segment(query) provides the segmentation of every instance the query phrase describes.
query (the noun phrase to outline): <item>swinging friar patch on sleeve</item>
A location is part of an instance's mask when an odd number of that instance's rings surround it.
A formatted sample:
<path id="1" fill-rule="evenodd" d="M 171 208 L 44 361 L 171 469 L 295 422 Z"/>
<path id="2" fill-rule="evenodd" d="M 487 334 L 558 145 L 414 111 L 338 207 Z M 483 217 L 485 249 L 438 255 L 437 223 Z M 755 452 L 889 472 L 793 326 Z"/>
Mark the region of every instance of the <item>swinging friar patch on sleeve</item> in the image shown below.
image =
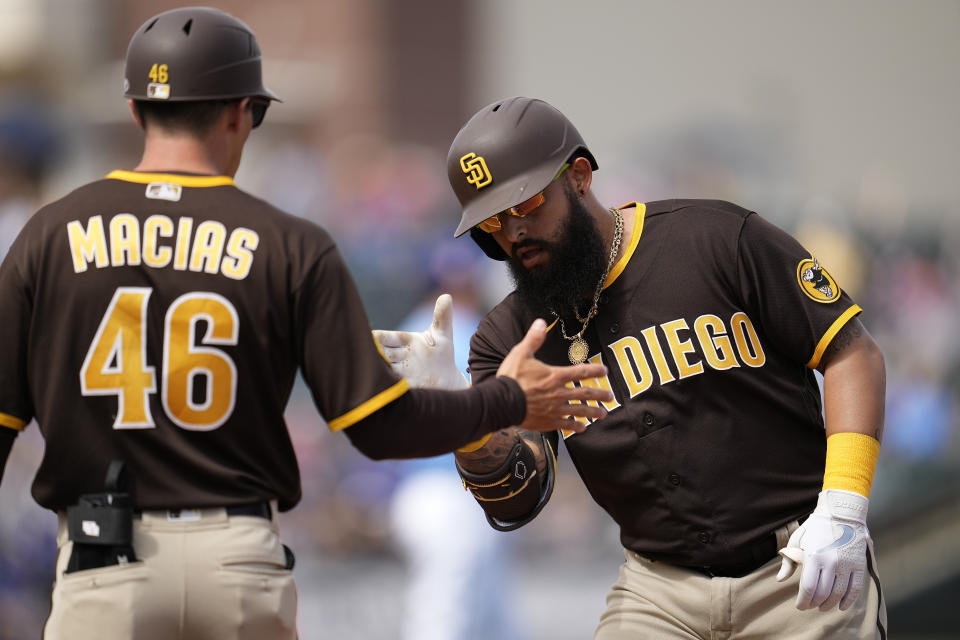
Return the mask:
<path id="1" fill-rule="evenodd" d="M 840 296 L 840 289 L 833 277 L 821 266 L 816 258 L 811 257 L 801 261 L 798 265 L 797 270 L 798 283 L 806 295 L 817 302 L 826 303 L 832 302 Z"/>

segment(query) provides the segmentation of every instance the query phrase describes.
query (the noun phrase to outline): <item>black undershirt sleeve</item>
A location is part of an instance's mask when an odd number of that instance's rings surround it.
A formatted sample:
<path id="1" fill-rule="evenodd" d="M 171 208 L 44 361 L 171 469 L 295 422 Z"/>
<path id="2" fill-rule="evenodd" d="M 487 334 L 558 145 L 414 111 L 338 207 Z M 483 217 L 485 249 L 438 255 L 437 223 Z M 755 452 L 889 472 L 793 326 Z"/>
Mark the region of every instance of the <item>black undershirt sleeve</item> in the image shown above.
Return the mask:
<path id="1" fill-rule="evenodd" d="M 476 440 L 493 431 L 523 422 L 526 412 L 526 399 L 518 383 L 509 377 L 497 377 L 463 390 L 453 391 L 417 388 L 411 389 L 396 400 L 345 430 L 354 446 L 365 455 L 373 459 L 428 457 L 447 453 Z"/>
<path id="2" fill-rule="evenodd" d="M 0 481 L 2 481 L 5 465 L 7 461 L 15 439 L 19 432 L 13 429 L 2 427 L 0 427 Z"/>

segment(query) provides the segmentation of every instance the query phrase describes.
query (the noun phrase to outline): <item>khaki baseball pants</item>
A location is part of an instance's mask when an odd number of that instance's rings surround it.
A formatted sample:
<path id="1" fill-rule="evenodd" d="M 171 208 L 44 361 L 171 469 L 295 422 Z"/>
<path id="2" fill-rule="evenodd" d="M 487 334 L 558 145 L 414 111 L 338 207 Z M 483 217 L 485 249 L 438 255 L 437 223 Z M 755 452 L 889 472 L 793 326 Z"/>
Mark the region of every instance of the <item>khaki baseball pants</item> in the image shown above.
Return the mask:
<path id="1" fill-rule="evenodd" d="M 65 514 L 59 517 L 58 555 L 50 616 L 45 627 L 44 640 L 295 640 L 297 597 L 292 572 L 286 568 L 285 553 L 274 521 L 252 516 L 228 516 L 223 508 L 192 510 L 171 516 L 167 511 L 145 512 L 134 523 L 134 548 L 138 558 L 136 562 L 64 574 L 74 544 L 68 540 Z"/>
<path id="2" fill-rule="evenodd" d="M 781 564 L 778 557 L 742 578 L 709 577 L 698 572 L 667 564 L 650 561 L 630 551 L 626 551 L 626 563 L 621 566 L 619 578 L 607 598 L 607 607 L 595 632 L 595 640 L 635 640 L 647 638 L 697 640 L 734 640 L 782 638 L 793 640 L 886 639 L 886 612 L 880 588 L 873 548 L 870 543 L 866 578 L 859 600 L 845 611 L 796 610 L 795 603 L 798 591 L 800 568 L 786 581 L 778 583 L 775 578 Z M 776 531 L 778 548 L 784 547 L 796 523 Z"/>

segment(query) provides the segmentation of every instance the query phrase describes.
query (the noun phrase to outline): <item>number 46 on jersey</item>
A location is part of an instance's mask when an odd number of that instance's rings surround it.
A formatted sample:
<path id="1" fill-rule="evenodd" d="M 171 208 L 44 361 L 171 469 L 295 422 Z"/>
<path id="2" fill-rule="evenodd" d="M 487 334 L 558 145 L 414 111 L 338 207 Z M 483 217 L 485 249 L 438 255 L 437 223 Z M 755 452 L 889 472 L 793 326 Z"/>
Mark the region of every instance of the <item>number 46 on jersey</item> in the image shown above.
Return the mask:
<path id="1" fill-rule="evenodd" d="M 160 398 L 163 410 L 176 425 L 186 430 L 209 431 L 218 428 L 229 418 L 235 406 L 237 373 L 235 364 L 229 355 L 214 345 L 237 345 L 239 321 L 235 307 L 224 297 L 212 292 L 191 292 L 178 297 L 166 311 L 163 329 Z M 118 403 L 114 429 L 154 428 L 155 424 L 150 408 L 150 396 L 158 391 L 155 367 L 147 365 L 147 311 L 152 289 L 145 287 L 118 287 L 115 292 L 88 350 L 80 371 L 81 392 L 86 396 L 116 395 Z M 202 321 L 207 329 L 198 342 L 197 331 Z"/>

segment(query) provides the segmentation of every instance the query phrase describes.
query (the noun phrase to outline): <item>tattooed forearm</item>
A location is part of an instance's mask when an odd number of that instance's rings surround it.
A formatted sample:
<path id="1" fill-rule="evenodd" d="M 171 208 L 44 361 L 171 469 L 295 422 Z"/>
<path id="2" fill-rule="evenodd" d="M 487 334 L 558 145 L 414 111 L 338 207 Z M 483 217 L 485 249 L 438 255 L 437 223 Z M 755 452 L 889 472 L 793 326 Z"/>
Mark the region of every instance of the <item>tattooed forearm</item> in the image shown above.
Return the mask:
<path id="1" fill-rule="evenodd" d="M 534 432 L 511 427 L 493 433 L 488 441 L 478 450 L 466 453 L 460 451 L 455 454 L 458 462 L 463 469 L 472 473 L 481 474 L 492 472 L 502 466 L 509 454 L 522 437 L 533 451 L 538 471 L 543 474 L 546 469 L 547 459 L 543 450 L 541 434 Z"/>
<path id="2" fill-rule="evenodd" d="M 822 361 L 827 361 L 839 353 L 858 340 L 865 332 L 863 325 L 857 318 L 853 318 L 845 324 L 843 328 L 836 334 L 825 351 Z"/>
<path id="3" fill-rule="evenodd" d="M 511 427 L 493 433 L 483 447 L 471 452 L 456 452 L 456 458 L 460 465 L 467 471 L 478 474 L 488 473 L 495 470 L 501 466 L 513 448 L 520 438 L 520 433 L 516 428 Z"/>

